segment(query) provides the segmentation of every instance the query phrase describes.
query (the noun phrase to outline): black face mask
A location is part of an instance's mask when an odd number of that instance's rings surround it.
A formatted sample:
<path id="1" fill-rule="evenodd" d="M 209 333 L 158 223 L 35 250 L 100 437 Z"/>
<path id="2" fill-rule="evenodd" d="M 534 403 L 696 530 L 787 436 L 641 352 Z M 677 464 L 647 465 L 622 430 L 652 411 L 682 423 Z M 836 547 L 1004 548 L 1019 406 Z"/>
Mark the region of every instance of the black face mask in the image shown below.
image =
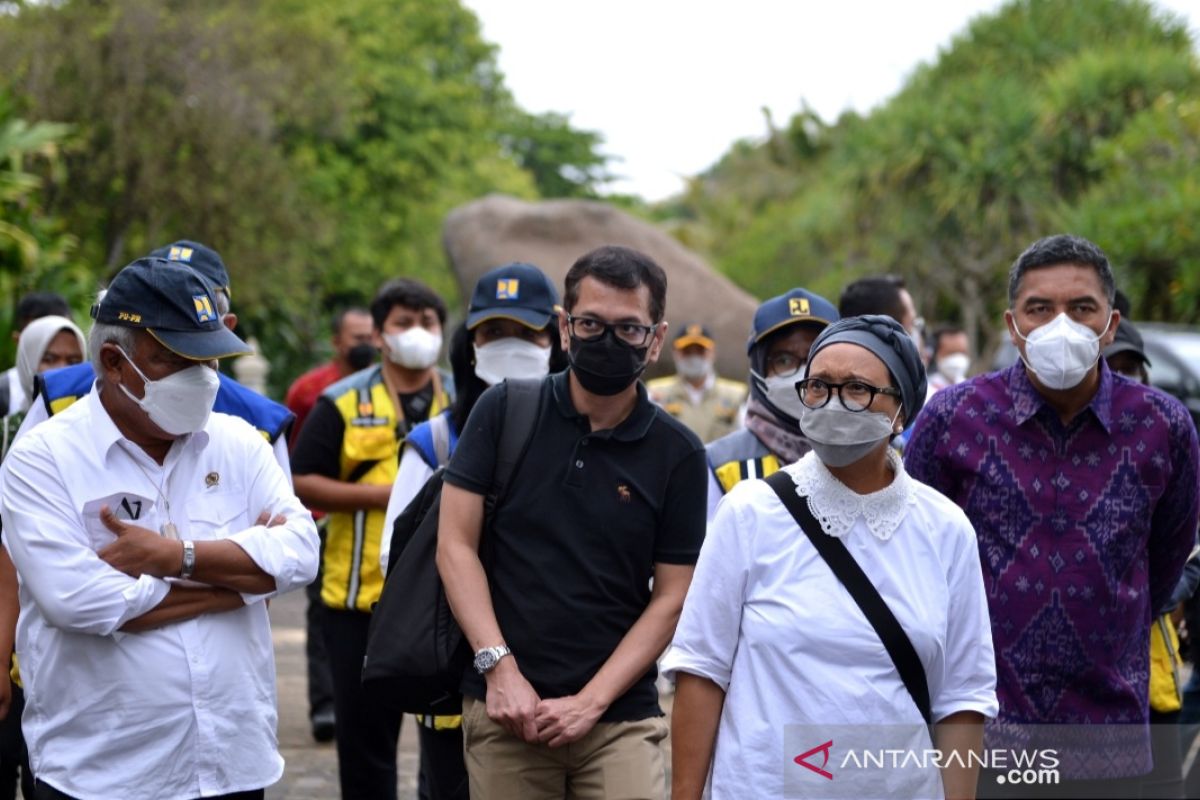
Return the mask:
<path id="1" fill-rule="evenodd" d="M 377 348 L 370 344 L 363 344 L 353 346 L 347 353 L 346 360 L 352 370 L 357 371 L 367 368 L 374 362 L 378 354 Z"/>
<path id="2" fill-rule="evenodd" d="M 635 348 L 617 338 L 610 328 L 598 338 L 591 340 L 581 340 L 572 335 L 570 339 L 569 358 L 571 368 L 584 389 L 593 394 L 607 396 L 618 394 L 636 381 L 646 368 L 646 357 L 650 346 Z"/>

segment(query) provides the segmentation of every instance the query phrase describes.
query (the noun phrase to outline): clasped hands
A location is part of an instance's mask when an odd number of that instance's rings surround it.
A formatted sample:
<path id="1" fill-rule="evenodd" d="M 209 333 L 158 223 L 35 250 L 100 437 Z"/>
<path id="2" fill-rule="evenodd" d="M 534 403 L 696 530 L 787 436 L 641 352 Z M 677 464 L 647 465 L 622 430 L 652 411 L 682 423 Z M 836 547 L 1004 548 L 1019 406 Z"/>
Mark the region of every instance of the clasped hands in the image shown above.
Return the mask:
<path id="1" fill-rule="evenodd" d="M 505 664 L 504 659 L 496 669 L 497 674 L 503 667 L 504 673 L 495 675 L 488 683 L 486 704 L 488 716 L 515 736 L 529 743 L 543 743 L 553 748 L 563 746 L 581 739 L 591 731 L 607 707 L 588 697 L 585 692 L 560 698 L 542 700 L 513 663 Z"/>

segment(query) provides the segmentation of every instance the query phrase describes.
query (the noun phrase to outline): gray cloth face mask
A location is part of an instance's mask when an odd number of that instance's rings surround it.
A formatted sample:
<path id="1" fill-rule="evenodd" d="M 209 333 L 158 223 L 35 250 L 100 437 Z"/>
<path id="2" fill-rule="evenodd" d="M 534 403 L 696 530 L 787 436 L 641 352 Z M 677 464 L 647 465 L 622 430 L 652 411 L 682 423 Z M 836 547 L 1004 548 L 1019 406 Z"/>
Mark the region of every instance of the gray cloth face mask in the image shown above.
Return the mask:
<path id="1" fill-rule="evenodd" d="M 815 409 L 804 407 L 799 417 L 800 427 L 815 453 L 825 465 L 837 468 L 848 466 L 863 458 L 894 433 L 894 426 L 900 412 L 891 419 L 883 413 L 870 411 L 852 412 L 831 402 L 825 406 Z"/>

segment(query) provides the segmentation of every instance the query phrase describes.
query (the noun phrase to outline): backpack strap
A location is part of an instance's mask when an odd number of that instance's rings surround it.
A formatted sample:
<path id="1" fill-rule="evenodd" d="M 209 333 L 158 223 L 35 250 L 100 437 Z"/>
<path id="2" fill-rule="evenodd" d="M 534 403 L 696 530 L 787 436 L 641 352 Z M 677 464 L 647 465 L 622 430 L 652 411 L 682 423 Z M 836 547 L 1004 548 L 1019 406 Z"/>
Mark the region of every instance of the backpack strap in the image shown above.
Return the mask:
<path id="1" fill-rule="evenodd" d="M 931 706 L 925 670 L 907 634 L 886 603 L 841 540 L 824 532 L 810 510 L 806 498 L 797 494 L 795 482 L 789 474 L 781 470 L 768 477 L 766 481 L 863 612 L 881 640 L 894 663 L 901 678 L 927 725 L 932 724 Z"/>
<path id="2" fill-rule="evenodd" d="M 505 390 L 505 414 L 500 440 L 498 445 L 491 489 L 485 499 L 486 517 L 491 518 L 500 501 L 505 497 L 510 480 L 518 464 L 522 460 L 530 442 L 540 411 L 542 379 L 509 379 L 504 382 Z"/>
<path id="3" fill-rule="evenodd" d="M 436 415 L 429 420 L 429 427 L 434 455 L 436 459 L 436 466 L 445 466 L 449 459 L 451 446 L 451 438 L 449 420 L 445 413 Z"/>

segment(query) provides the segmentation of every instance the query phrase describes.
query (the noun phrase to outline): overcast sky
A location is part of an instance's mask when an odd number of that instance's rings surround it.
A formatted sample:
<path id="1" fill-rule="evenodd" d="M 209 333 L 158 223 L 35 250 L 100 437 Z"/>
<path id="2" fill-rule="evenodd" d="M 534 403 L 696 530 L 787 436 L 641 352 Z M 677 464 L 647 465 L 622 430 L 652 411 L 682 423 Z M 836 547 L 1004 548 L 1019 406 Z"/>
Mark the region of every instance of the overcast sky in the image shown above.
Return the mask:
<path id="1" fill-rule="evenodd" d="M 691 0 L 612 0 L 602 3 L 573 0 L 463 0 L 481 19 L 485 38 L 500 47 L 499 64 L 518 102 L 530 112 L 567 112 L 575 126 L 602 132 L 614 172 L 624 177 L 610 189 L 659 200 L 683 189 L 683 178 L 704 171 L 736 140 L 765 134 L 762 107 L 770 108 L 776 123 L 783 126 L 804 100 L 828 122 L 848 108 L 864 112 L 894 94 L 917 64 L 931 61 L 973 17 L 1001 6 L 996 0 L 911 0 L 907 2 L 829 2 L 825 0 L 741 0 L 708 4 Z M 1157 5 L 1186 16 L 1194 34 L 1200 21 L 1200 0 L 1168 0 Z"/>

